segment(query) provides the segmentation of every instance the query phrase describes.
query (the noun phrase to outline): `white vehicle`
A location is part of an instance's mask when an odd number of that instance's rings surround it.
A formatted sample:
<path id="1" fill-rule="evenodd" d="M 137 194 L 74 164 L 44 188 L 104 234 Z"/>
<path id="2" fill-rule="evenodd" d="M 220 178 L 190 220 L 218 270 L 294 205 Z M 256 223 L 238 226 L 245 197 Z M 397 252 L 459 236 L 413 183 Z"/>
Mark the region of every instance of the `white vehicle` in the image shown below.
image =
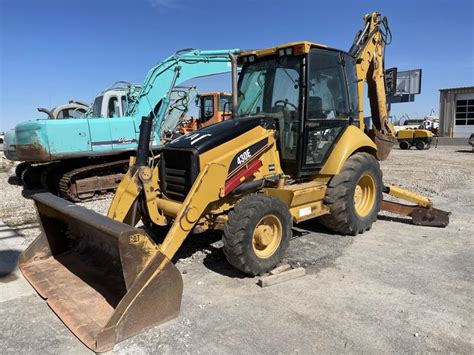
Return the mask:
<path id="1" fill-rule="evenodd" d="M 139 91 L 141 85 L 135 85 L 124 81 L 120 81 L 115 83 L 110 87 L 97 94 L 91 108 L 87 111 L 86 116 L 91 117 L 120 117 L 124 116 L 128 106 L 130 98 Z"/>
<path id="2" fill-rule="evenodd" d="M 66 104 L 60 105 L 53 108 L 53 109 L 49 110 L 45 108 L 37 108 L 38 111 L 46 114 L 49 119 L 58 119 L 77 118 L 82 116 L 86 113 L 89 108 L 89 105 L 80 101 L 76 100 L 71 100 Z"/>

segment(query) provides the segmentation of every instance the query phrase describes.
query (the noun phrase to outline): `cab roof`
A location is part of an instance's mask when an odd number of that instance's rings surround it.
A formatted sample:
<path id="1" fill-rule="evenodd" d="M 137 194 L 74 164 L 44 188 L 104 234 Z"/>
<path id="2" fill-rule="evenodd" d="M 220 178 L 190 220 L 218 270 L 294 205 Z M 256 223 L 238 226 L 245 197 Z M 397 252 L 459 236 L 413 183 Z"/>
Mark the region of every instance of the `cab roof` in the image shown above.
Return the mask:
<path id="1" fill-rule="evenodd" d="M 316 48 L 323 49 L 340 52 L 345 54 L 350 55 L 347 51 L 334 48 L 330 47 L 326 45 L 308 41 L 297 41 L 283 44 L 273 47 L 263 49 L 249 50 L 243 51 L 239 53 L 239 58 L 253 55 L 257 57 L 261 57 L 273 55 L 277 55 L 280 49 L 293 48 L 293 49 L 298 48 L 298 54 L 308 53 L 311 49 Z"/>
<path id="2" fill-rule="evenodd" d="M 321 44 L 316 43 L 307 41 L 300 41 L 296 42 L 292 42 L 283 44 L 273 47 L 263 49 L 255 50 L 251 50 L 240 52 L 240 56 L 254 55 L 258 57 L 277 54 L 280 49 L 290 48 L 292 47 L 301 46 L 304 53 L 308 53 L 311 48 L 328 48 L 328 46 Z"/>

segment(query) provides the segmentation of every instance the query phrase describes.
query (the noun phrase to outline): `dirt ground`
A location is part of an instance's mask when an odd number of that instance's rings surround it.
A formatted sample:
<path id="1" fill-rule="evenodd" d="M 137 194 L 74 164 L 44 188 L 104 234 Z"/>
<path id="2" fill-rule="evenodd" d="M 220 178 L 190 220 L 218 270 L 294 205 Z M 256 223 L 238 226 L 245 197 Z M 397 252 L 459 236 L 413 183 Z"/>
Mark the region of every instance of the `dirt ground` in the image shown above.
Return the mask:
<path id="1" fill-rule="evenodd" d="M 193 235 L 187 240 L 177 256 L 177 265 L 183 276 L 184 292 L 180 316 L 174 320 L 129 339 L 115 346 L 114 351 L 119 354 L 246 353 L 270 354 L 279 353 L 392 353 L 439 352 L 474 353 L 474 242 L 474 156 L 468 147 L 433 147 L 426 151 L 408 151 L 394 150 L 388 160 L 382 163 L 385 184 L 393 183 L 430 197 L 437 207 L 452 212 L 450 225 L 444 229 L 412 226 L 406 219 L 382 214 L 371 230 L 357 237 L 344 237 L 331 234 L 315 222 L 306 222 L 296 227 L 285 262 L 306 268 L 306 276 L 263 289 L 256 285 L 257 279 L 246 276 L 228 265 L 223 254 L 218 234 Z M 0 303 L 0 353 L 91 353 L 67 329 L 37 294 L 29 290 Z M 2 160 L 0 179 L 1 187 L 0 220 L 16 232 L 24 246 L 39 233 L 30 191 L 23 191 L 13 177 L 13 166 Z M 112 197 L 107 196 L 100 200 L 83 203 L 88 208 L 105 214 Z M 7 288 L 10 278 L 4 272 L 0 277 L 0 293 Z"/>

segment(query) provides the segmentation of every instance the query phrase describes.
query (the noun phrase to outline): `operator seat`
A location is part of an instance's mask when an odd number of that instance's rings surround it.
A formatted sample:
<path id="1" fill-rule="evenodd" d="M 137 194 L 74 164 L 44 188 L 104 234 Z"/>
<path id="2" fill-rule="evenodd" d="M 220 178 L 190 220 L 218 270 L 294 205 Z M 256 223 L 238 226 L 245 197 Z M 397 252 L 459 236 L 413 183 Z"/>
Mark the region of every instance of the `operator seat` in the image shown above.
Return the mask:
<path id="1" fill-rule="evenodd" d="M 309 97 L 308 98 L 308 118 L 318 119 L 322 119 L 326 118 L 326 116 L 323 112 L 322 107 L 322 98 L 318 96 L 311 96 Z"/>

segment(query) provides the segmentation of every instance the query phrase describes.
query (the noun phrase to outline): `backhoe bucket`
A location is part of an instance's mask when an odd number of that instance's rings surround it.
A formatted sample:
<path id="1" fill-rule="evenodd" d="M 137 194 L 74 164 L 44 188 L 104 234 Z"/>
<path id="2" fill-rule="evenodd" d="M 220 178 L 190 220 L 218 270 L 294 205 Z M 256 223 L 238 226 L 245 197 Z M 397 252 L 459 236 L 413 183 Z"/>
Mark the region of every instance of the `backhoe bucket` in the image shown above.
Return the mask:
<path id="1" fill-rule="evenodd" d="M 147 328 L 163 323 L 177 316 L 180 310 L 183 284 L 181 274 L 171 262 L 160 252 L 159 248 L 144 231 L 113 220 L 68 202 L 49 193 L 42 193 L 34 196 L 38 217 L 43 231 L 20 257 L 19 267 L 25 277 L 71 331 L 90 349 L 97 352 L 110 351 L 116 343 L 140 332 Z"/>

